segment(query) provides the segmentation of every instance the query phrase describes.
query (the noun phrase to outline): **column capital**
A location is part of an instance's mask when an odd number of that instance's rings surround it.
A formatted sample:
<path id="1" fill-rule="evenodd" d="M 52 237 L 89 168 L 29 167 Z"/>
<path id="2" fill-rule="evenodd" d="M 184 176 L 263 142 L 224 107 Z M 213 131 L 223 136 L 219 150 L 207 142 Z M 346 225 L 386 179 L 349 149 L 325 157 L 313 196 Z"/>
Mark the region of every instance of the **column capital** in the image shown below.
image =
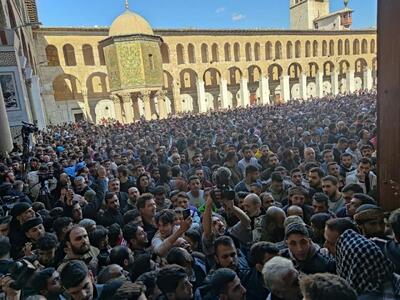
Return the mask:
<path id="1" fill-rule="evenodd" d="M 120 99 L 118 95 L 114 94 L 110 95 L 110 98 L 115 104 L 120 103 Z"/>
<path id="2" fill-rule="evenodd" d="M 150 101 L 151 95 L 152 95 L 152 91 L 142 91 L 141 90 L 140 95 L 143 99 L 143 101 Z"/>
<path id="3" fill-rule="evenodd" d="M 165 98 L 168 92 L 167 90 L 159 90 L 155 92 L 154 96 L 158 98 L 163 99 Z"/>
<path id="4" fill-rule="evenodd" d="M 125 104 L 125 102 L 130 102 L 132 101 L 132 97 L 131 93 L 124 93 L 122 94 L 121 95 L 122 100 Z"/>

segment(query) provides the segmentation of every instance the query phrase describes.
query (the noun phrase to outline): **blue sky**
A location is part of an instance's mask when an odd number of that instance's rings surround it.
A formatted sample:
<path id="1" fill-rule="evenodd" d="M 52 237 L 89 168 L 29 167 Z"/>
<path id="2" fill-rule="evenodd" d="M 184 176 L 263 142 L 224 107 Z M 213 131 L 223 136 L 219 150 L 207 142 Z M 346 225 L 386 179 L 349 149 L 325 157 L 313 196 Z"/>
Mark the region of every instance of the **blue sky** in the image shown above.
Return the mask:
<path id="1" fill-rule="evenodd" d="M 144 17 L 149 21 L 153 28 L 289 28 L 289 0 L 129 0 L 130 8 Z M 46 26 L 109 26 L 116 17 L 124 11 L 124 0 L 37 0 L 40 21 Z M 377 0 L 350 0 L 349 7 L 355 10 L 353 17 L 353 28 L 361 28 L 376 27 Z M 343 0 L 330 0 L 331 11 L 343 8 Z"/>

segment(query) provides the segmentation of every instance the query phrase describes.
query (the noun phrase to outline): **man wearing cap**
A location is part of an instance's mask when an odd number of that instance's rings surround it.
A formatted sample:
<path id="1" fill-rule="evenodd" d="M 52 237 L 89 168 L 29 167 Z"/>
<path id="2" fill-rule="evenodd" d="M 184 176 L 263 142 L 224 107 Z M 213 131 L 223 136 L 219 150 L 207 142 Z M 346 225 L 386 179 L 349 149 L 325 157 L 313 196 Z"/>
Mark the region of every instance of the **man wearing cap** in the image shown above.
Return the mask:
<path id="1" fill-rule="evenodd" d="M 384 212 L 381 208 L 376 205 L 370 204 L 364 204 L 357 208 L 354 218 L 362 234 L 368 238 L 378 237 L 379 238 L 385 238 L 384 232 L 385 232 Z"/>
<path id="2" fill-rule="evenodd" d="M 282 251 L 281 252 L 281 256 L 291 259 L 297 270 L 306 274 L 322 273 L 327 272 L 335 273 L 335 266 L 334 262 L 320 252 L 319 247 L 313 243 L 306 225 L 297 223 L 292 223 L 287 226 L 285 232 L 285 241 L 288 248 Z"/>
<path id="3" fill-rule="evenodd" d="M 36 215 L 30 204 L 23 202 L 19 203 L 16 203 L 13 207 L 10 212 L 12 219 L 10 223 L 10 230 L 9 234 L 10 240 L 12 245 L 18 249 L 20 249 L 24 246 L 25 240 L 24 236 L 24 232 L 22 229 L 22 225 L 30 219 L 31 219 Z M 13 251 L 13 255 L 17 255 L 17 253 Z"/>
<path id="4" fill-rule="evenodd" d="M 45 231 L 42 218 L 38 217 L 36 217 L 29 220 L 22 225 L 22 229 L 24 233 L 26 239 L 25 246 L 23 250 L 25 255 L 31 255 L 31 251 L 36 247 L 36 243 L 38 239 L 45 235 Z"/>

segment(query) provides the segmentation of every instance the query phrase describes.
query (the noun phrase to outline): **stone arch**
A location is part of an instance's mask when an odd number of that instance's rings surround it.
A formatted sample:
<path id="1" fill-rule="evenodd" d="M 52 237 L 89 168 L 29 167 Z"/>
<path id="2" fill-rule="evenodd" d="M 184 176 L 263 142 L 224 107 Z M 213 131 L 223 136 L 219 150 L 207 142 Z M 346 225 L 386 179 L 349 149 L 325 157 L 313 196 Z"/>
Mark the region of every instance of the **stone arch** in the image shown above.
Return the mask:
<path id="1" fill-rule="evenodd" d="M 305 57 L 311 57 L 311 43 L 310 41 L 306 41 L 305 46 Z"/>
<path id="2" fill-rule="evenodd" d="M 268 71 L 268 75 L 270 79 L 270 80 L 275 81 L 280 81 L 280 77 L 282 76 L 283 72 L 283 68 L 278 64 L 273 64 L 269 66 Z"/>
<path id="3" fill-rule="evenodd" d="M 376 52 L 376 44 L 375 39 L 372 39 L 370 43 L 370 53 L 373 54 Z"/>
<path id="4" fill-rule="evenodd" d="M 107 79 L 107 74 L 106 74 L 102 72 L 96 72 L 89 75 L 86 81 L 86 85 L 88 93 L 88 97 L 91 98 L 97 98 L 101 97 L 108 96 Z"/>
<path id="5" fill-rule="evenodd" d="M 282 45 L 280 41 L 277 41 L 275 44 L 275 59 L 282 59 Z"/>
<path id="6" fill-rule="evenodd" d="M 252 55 L 252 47 L 250 43 L 246 43 L 245 46 L 245 51 L 246 61 L 251 61 L 253 60 Z"/>
<path id="7" fill-rule="evenodd" d="M 360 53 L 360 41 L 357 39 L 356 38 L 353 42 L 353 55 L 359 55 Z"/>
<path id="8" fill-rule="evenodd" d="M 255 61 L 259 61 L 260 60 L 260 56 L 261 48 L 259 43 L 257 41 L 254 45 L 254 59 Z"/>
<path id="9" fill-rule="evenodd" d="M 235 43 L 234 46 L 234 59 L 236 62 L 240 61 L 240 45 L 239 43 Z"/>
<path id="10" fill-rule="evenodd" d="M 293 58 L 293 45 L 291 41 L 288 41 L 286 45 L 286 58 L 289 59 Z"/>
<path id="11" fill-rule="evenodd" d="M 196 61 L 195 48 L 193 44 L 189 43 L 188 46 L 188 60 L 190 64 L 196 63 Z"/>
<path id="12" fill-rule="evenodd" d="M 300 58 L 301 56 L 301 43 L 300 41 L 296 41 L 295 44 L 295 58 Z"/>
<path id="13" fill-rule="evenodd" d="M 367 61 L 363 58 L 358 58 L 355 62 L 355 74 L 363 74 L 364 70 L 368 67 Z"/>
<path id="14" fill-rule="evenodd" d="M 46 58 L 47 60 L 48 66 L 60 66 L 60 62 L 58 53 L 58 49 L 53 45 L 48 45 L 45 50 L 46 54 Z"/>
<path id="15" fill-rule="evenodd" d="M 272 54 L 273 49 L 272 44 L 271 42 L 267 42 L 265 45 L 265 59 L 268 60 L 272 60 L 273 56 L 272 57 L 273 52 Z"/>
<path id="16" fill-rule="evenodd" d="M 345 41 L 345 55 L 350 55 L 350 42 L 347 38 Z"/>
<path id="17" fill-rule="evenodd" d="M 247 70 L 248 70 L 248 76 L 249 82 L 250 84 L 255 83 L 259 81 L 262 75 L 262 71 L 260 67 L 256 65 L 252 65 L 250 66 L 249 66 Z"/>
<path id="18" fill-rule="evenodd" d="M 241 81 L 242 75 L 243 75 L 241 70 L 237 67 L 233 66 L 228 69 L 228 85 L 236 85 L 240 84 L 240 79 Z"/>
<path id="19" fill-rule="evenodd" d="M 313 43 L 313 57 L 318 57 L 318 51 L 319 53 L 318 48 L 318 41 L 314 40 Z"/>
<path id="20" fill-rule="evenodd" d="M 317 73 L 318 73 L 319 69 L 319 68 L 318 64 L 314 62 L 311 62 L 308 64 L 308 68 L 307 77 L 311 79 L 311 78 L 315 78 Z"/>
<path id="21" fill-rule="evenodd" d="M 215 68 L 210 68 L 206 70 L 203 75 L 203 80 L 205 84 L 205 87 L 218 87 L 220 83 L 221 76 L 221 72 Z"/>
<path id="22" fill-rule="evenodd" d="M 171 90 L 173 86 L 173 77 L 169 72 L 164 70 L 163 73 L 163 88 L 169 90 Z"/>
<path id="23" fill-rule="evenodd" d="M 338 42 L 338 55 L 343 55 L 343 42 L 344 41 L 340 40 Z"/>
<path id="24" fill-rule="evenodd" d="M 299 80 L 297 79 L 299 79 L 302 72 L 302 68 L 300 64 L 295 62 L 295 63 L 290 64 L 288 68 L 288 74 L 290 78 L 291 79 Z"/>
<path id="25" fill-rule="evenodd" d="M 335 51 L 334 48 L 335 50 L 334 41 L 332 40 L 330 40 L 329 45 L 329 56 L 333 56 L 335 55 Z"/>
<path id="26" fill-rule="evenodd" d="M 347 71 L 348 71 L 350 67 L 350 63 L 346 60 L 342 60 L 341 62 L 340 60 L 339 67 L 339 74 L 341 75 L 345 75 Z"/>
<path id="27" fill-rule="evenodd" d="M 196 88 L 196 85 L 198 77 L 197 73 L 192 69 L 188 68 L 185 69 L 181 71 L 179 76 L 180 78 L 180 85 L 181 89 L 185 90 L 186 89 L 192 89 Z"/>
<path id="28" fill-rule="evenodd" d="M 182 44 L 178 44 L 176 45 L 177 61 L 178 65 L 181 64 L 185 64 L 184 52 L 184 48 Z"/>
<path id="29" fill-rule="evenodd" d="M 213 43 L 211 49 L 212 62 L 219 62 L 219 48 L 217 43 Z"/>
<path id="30" fill-rule="evenodd" d="M 231 51 L 231 47 L 230 43 L 225 43 L 224 47 L 224 51 L 225 61 L 229 62 L 230 61 L 232 60 Z"/>
<path id="31" fill-rule="evenodd" d="M 97 48 L 98 48 L 99 61 L 100 65 L 106 65 L 104 50 L 102 46 L 100 45 L 99 44 Z"/>
<path id="32" fill-rule="evenodd" d="M 326 40 L 324 40 L 322 44 L 322 56 L 327 56 L 328 54 L 328 45 Z"/>
<path id="33" fill-rule="evenodd" d="M 63 51 L 65 63 L 66 66 L 76 66 L 76 59 L 74 47 L 70 44 L 67 44 L 63 46 Z"/>
<path id="34" fill-rule="evenodd" d="M 202 44 L 201 45 L 201 53 L 202 63 L 208 63 L 209 61 L 208 45 L 204 43 Z"/>
<path id="35" fill-rule="evenodd" d="M 168 44 L 164 43 L 163 42 L 160 46 L 160 49 L 162 58 L 162 62 L 165 64 L 171 63 L 170 62 L 170 55 L 169 48 Z"/>
<path id="36" fill-rule="evenodd" d="M 368 52 L 368 43 L 366 39 L 363 39 L 361 45 L 361 53 L 363 54 L 367 54 Z"/>
<path id="37" fill-rule="evenodd" d="M 332 73 L 333 72 L 335 67 L 334 68 L 334 63 L 330 61 L 328 61 L 324 63 L 323 67 L 323 71 L 324 77 L 330 77 Z"/>
<path id="38" fill-rule="evenodd" d="M 56 101 L 77 100 L 83 100 L 81 89 L 81 84 L 78 79 L 74 76 L 69 74 L 62 74 L 55 78 L 53 82 L 54 97 Z"/>
<path id="39" fill-rule="evenodd" d="M 95 64 L 93 51 L 93 47 L 92 46 L 88 44 L 84 44 L 82 47 L 82 51 L 84 63 L 87 66 L 94 66 Z"/>

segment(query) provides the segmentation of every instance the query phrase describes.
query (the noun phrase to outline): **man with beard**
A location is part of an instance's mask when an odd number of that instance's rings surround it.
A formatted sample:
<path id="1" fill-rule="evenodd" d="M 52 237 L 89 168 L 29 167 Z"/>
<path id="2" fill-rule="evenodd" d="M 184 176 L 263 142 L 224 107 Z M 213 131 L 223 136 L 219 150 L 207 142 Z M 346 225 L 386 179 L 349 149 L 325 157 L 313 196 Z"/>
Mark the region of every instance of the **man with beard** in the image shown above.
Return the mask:
<path id="1" fill-rule="evenodd" d="M 160 290 L 161 290 L 162 294 L 158 299 L 163 300 L 189 300 L 193 299 L 193 287 L 189 280 L 189 279 L 185 270 L 183 267 L 176 265 L 167 265 L 159 270 L 157 277 L 156 283 Z"/>
<path id="2" fill-rule="evenodd" d="M 65 290 L 72 300 L 96 300 L 100 298 L 101 292 L 103 286 L 94 284 L 94 278 L 93 274 L 89 271 L 87 266 L 81 261 L 77 260 L 73 260 L 66 263 L 61 270 L 60 275 L 61 279 L 61 283 Z"/>
<path id="3" fill-rule="evenodd" d="M 320 168 L 317 167 L 311 168 L 308 173 L 308 177 L 310 188 L 312 188 L 313 189 L 312 194 L 316 193 L 317 192 L 323 192 L 322 188 L 322 184 L 321 180 L 324 175 L 324 173 Z M 311 190 L 310 193 L 311 195 Z"/>
<path id="4" fill-rule="evenodd" d="M 87 264 L 93 270 L 97 271 L 98 263 L 97 257 L 100 253 L 99 249 L 96 248 L 90 245 L 89 238 L 86 229 L 80 226 L 74 226 L 66 232 L 66 237 L 65 246 L 64 250 L 66 254 L 64 258 L 64 263 L 73 260 L 80 260 Z M 60 265 L 59 270 L 61 270 L 65 263 Z"/>
<path id="5" fill-rule="evenodd" d="M 261 199 L 255 194 L 250 194 L 245 197 L 243 202 L 243 206 L 244 210 L 249 217 L 251 221 L 248 235 L 250 238 L 252 243 L 257 242 L 260 240 L 262 232 L 261 224 L 263 216 L 265 212 L 262 207 Z"/>
<path id="6" fill-rule="evenodd" d="M 110 192 L 108 193 L 107 193 L 105 197 L 106 209 L 103 214 L 99 219 L 99 224 L 103 225 L 103 226 L 107 227 L 115 223 L 119 224 L 120 226 L 124 226 L 123 220 L 123 216 L 120 211 L 120 203 L 116 193 Z"/>
<path id="7" fill-rule="evenodd" d="M 342 154 L 340 158 L 340 175 L 346 179 L 347 173 L 353 172 L 355 169 L 353 162 L 353 158 L 351 154 L 346 152 Z"/>
<path id="8" fill-rule="evenodd" d="M 365 237 L 370 238 L 376 237 L 385 239 L 385 223 L 384 218 L 385 218 L 383 209 L 375 205 L 369 204 L 365 204 L 358 207 L 354 216 L 354 220 L 356 221 L 357 225 L 360 229 L 361 232 Z"/>
<path id="9" fill-rule="evenodd" d="M 31 253 L 32 249 L 36 249 L 37 245 L 36 246 L 38 239 L 45 235 L 45 231 L 42 218 L 38 217 L 29 220 L 22 225 L 22 229 L 25 234 L 25 246 L 21 249 L 16 249 L 18 252 L 23 249 L 24 254 L 27 255 L 31 255 Z"/>
<path id="10" fill-rule="evenodd" d="M 210 288 L 208 292 L 203 299 L 208 299 L 231 300 L 246 300 L 246 290 L 242 284 L 240 279 L 234 271 L 230 269 L 226 268 L 222 268 L 215 271 L 212 275 L 209 283 L 207 287 Z"/>
<path id="11" fill-rule="evenodd" d="M 128 247 L 119 245 L 112 248 L 109 255 L 109 264 L 116 264 L 122 267 L 125 271 L 129 271 L 129 270 L 131 266 L 134 261 L 133 253 L 132 252 Z"/>
<path id="12" fill-rule="evenodd" d="M 132 187 L 128 189 L 128 197 L 127 204 L 125 208 L 123 208 L 125 212 L 129 210 L 136 209 L 136 203 L 140 195 L 140 194 L 139 190 L 135 187 Z"/>
<path id="13" fill-rule="evenodd" d="M 47 268 L 36 272 L 32 280 L 32 286 L 36 292 L 40 295 L 44 296 L 47 300 L 62 300 L 66 299 L 62 295 L 62 288 L 60 280 L 60 276 L 58 272 L 53 268 Z"/>
<path id="14" fill-rule="evenodd" d="M 329 208 L 329 210 L 336 214 L 337 213 L 343 208 L 345 207 L 345 202 L 342 193 L 340 193 L 338 186 L 339 183 L 336 177 L 330 175 L 325 177 L 322 180 L 322 187 L 323 191 L 329 198 L 328 204 Z"/>
<path id="15" fill-rule="evenodd" d="M 134 258 L 142 254 L 146 254 L 146 248 L 149 242 L 147 237 L 147 233 L 144 231 L 142 227 L 135 224 L 130 223 L 126 225 L 125 225 L 123 229 L 123 236 L 124 238 L 127 242 L 127 244 L 131 250 L 134 254 Z"/>

